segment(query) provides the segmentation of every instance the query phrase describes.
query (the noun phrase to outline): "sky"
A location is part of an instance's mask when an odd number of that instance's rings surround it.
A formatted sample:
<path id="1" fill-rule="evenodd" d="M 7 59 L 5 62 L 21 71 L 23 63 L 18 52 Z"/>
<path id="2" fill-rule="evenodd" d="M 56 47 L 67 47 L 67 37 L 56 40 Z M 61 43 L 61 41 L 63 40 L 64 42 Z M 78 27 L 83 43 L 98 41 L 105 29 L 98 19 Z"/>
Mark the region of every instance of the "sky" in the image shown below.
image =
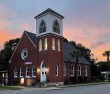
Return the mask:
<path id="1" fill-rule="evenodd" d="M 3 44 L 7 41 L 11 39 L 22 37 L 21 36 L 25 29 L 26 30 L 31 32 L 36 33 L 36 29 L 35 25 L 36 25 L 34 17 L 48 8 L 50 8 L 59 13 L 65 17 L 63 21 L 63 33 L 64 37 L 68 39 L 70 41 L 74 41 L 77 43 L 81 43 L 86 47 L 90 49 L 94 55 L 94 58 L 98 58 L 98 61 L 102 61 L 107 59 L 106 58 L 102 56 L 103 52 L 106 50 L 110 50 L 110 0 L 0 0 L 0 51 L 3 47 Z"/>

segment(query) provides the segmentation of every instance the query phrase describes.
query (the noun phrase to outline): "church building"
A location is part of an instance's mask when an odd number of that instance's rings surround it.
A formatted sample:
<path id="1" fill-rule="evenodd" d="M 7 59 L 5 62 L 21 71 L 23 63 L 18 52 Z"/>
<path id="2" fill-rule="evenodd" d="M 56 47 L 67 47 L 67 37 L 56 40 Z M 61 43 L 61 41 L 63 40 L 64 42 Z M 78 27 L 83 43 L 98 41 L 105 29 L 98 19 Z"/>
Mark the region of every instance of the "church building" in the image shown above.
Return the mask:
<path id="1" fill-rule="evenodd" d="M 91 66 L 90 62 L 85 59 L 87 58 L 81 57 L 80 57 L 78 62 L 77 65 L 77 69 L 76 71 L 75 68 L 75 58 L 71 57 L 70 53 L 77 50 L 72 44 L 68 42 L 64 42 L 63 33 L 63 21 L 64 17 L 58 13 L 49 8 L 49 9 L 46 10 L 34 17 L 36 21 L 36 34 L 26 31 L 24 31 L 20 40 L 16 47 L 12 56 L 9 62 L 9 79 L 10 83 L 14 84 L 18 84 L 23 85 L 30 86 L 34 85 L 39 82 L 46 82 L 50 84 L 56 84 L 63 85 L 64 83 L 65 82 L 70 80 L 70 78 L 75 77 L 75 70 L 78 78 L 80 76 L 83 80 L 86 75 L 88 81 L 92 80 L 91 79 Z"/>

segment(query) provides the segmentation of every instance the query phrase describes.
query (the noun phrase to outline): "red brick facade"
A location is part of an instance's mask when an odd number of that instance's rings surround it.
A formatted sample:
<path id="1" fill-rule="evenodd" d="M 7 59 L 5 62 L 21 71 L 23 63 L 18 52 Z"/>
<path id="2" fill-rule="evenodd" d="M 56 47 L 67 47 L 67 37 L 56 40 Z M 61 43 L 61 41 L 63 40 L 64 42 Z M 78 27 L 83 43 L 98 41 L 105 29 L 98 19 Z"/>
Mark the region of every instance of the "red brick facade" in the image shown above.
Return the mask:
<path id="1" fill-rule="evenodd" d="M 14 84 L 16 83 L 17 84 L 32 85 L 38 82 L 41 82 L 46 81 L 50 83 L 56 83 L 58 82 L 63 84 L 65 81 L 69 81 L 71 76 L 70 75 L 70 65 L 73 63 L 74 66 L 75 62 L 64 62 L 64 53 L 66 53 L 64 50 L 64 43 L 62 35 L 62 31 L 63 30 L 59 27 L 55 29 L 60 30 L 61 30 L 61 31 L 57 32 L 53 32 L 52 33 L 51 28 L 49 23 L 57 19 L 58 19 L 59 22 L 62 28 L 62 20 L 64 17 L 50 9 L 48 9 L 42 13 L 44 13 L 44 14 L 49 12 L 53 12 L 56 15 L 50 13 L 52 18 L 48 18 L 50 17 L 50 16 L 46 14 L 46 16 L 42 19 L 46 18 L 44 19 L 48 22 L 47 25 L 48 29 L 47 30 L 51 30 L 46 32 L 41 33 L 34 34 L 26 31 L 24 32 L 20 41 L 15 51 L 10 60 L 9 68 L 9 81 Z M 90 81 L 91 79 L 91 67 L 90 63 L 84 63 L 82 60 L 83 63 L 79 64 L 81 65 L 81 76 L 83 80 L 84 78 L 84 69 L 85 71 L 84 67 L 87 66 L 86 77 L 87 75 L 87 80 Z M 66 74 L 64 77 L 64 63 L 66 66 Z M 54 43 L 55 49 L 52 49 L 53 41 L 53 37 L 54 39 Z M 41 18 L 42 12 L 40 15 L 36 16 L 36 19 L 39 19 L 40 16 Z M 24 57 L 20 56 L 22 55 L 21 53 L 25 48 L 25 52 L 23 54 Z M 47 39 L 47 44 L 45 44 L 45 39 Z M 20 71 L 22 67 L 23 71 L 21 73 Z M 46 51 L 44 47 L 45 46 L 47 47 Z M 39 47 L 42 48 L 39 52 Z M 46 26 L 45 25 L 44 28 L 46 31 Z M 40 44 L 40 40 L 42 45 L 42 47 Z M 50 22 L 50 19 L 52 20 Z M 39 22 L 41 21 L 39 20 L 38 20 Z M 72 75 L 75 76 L 75 75 L 76 74 Z M 57 26 L 59 25 L 58 23 Z M 74 70 L 75 72 L 75 67 Z M 77 74 L 78 76 L 78 71 Z M 22 73 L 22 78 L 21 76 Z M 45 24 L 44 22 L 43 24 Z M 35 70 L 34 68 L 35 66 Z M 33 75 L 34 73 L 34 77 Z M 42 28 L 41 29 L 42 31 Z"/>
<path id="2" fill-rule="evenodd" d="M 10 68 L 9 72 L 10 74 L 9 75 L 10 79 L 9 79 L 11 83 L 20 83 L 20 69 L 22 66 L 23 70 L 23 75 L 25 79 L 27 78 L 25 78 L 26 72 L 26 68 L 28 65 L 30 69 L 31 71 L 33 66 L 36 66 L 37 62 L 35 61 L 37 60 L 36 53 L 37 52 L 36 48 L 32 43 L 26 34 L 24 33 L 16 50 L 11 60 L 11 63 L 9 65 L 9 70 Z M 21 51 L 25 48 L 27 48 L 29 53 L 29 55 L 26 60 L 23 60 L 21 57 Z M 14 69 L 17 68 L 17 76 L 19 77 L 15 78 L 14 77 Z M 32 62 L 32 64 L 26 65 L 25 63 L 28 62 Z M 32 77 L 32 73 L 30 70 L 29 76 L 30 74 L 30 77 Z"/>

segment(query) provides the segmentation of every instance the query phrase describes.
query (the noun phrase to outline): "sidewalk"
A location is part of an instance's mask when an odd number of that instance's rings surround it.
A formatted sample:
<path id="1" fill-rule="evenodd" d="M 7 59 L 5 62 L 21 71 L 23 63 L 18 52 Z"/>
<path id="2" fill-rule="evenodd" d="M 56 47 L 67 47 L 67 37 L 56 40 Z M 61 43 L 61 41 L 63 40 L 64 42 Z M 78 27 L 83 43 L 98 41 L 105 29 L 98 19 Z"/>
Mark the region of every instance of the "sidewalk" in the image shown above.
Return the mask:
<path id="1" fill-rule="evenodd" d="M 89 83 L 81 84 L 77 84 L 67 85 L 59 86 L 57 87 L 63 88 L 72 87 L 85 86 L 95 85 L 106 84 L 110 84 L 110 82 L 96 82 L 98 83 L 94 82 L 93 83 Z"/>
<path id="2" fill-rule="evenodd" d="M 38 88 L 34 87 L 30 87 L 18 86 L 8 86 L 11 87 L 22 88 L 19 90 L 24 91 L 30 91 L 39 90 L 40 91 L 45 90 L 49 91 L 50 90 L 61 90 L 65 88 L 72 87 L 86 86 L 96 85 L 105 84 L 110 84 L 110 82 L 100 82 L 96 83 L 92 83 L 82 84 L 78 84 L 68 85 L 58 86 L 46 87 Z"/>

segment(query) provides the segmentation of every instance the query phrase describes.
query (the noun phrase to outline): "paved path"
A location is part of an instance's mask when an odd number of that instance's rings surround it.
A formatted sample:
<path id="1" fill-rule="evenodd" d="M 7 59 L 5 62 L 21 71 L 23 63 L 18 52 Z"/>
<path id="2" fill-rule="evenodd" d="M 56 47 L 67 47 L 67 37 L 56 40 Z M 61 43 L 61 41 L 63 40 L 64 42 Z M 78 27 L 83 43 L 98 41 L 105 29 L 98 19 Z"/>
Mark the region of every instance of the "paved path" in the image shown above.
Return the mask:
<path id="1" fill-rule="evenodd" d="M 1 89 L 0 94 L 110 94 L 110 84 L 104 84 L 102 85 L 85 86 L 81 86 L 75 87 L 61 88 L 52 87 L 48 88 L 25 88 L 21 90 L 12 90 L 14 91 L 10 90 L 4 90 L 6 91 L 2 90 Z"/>

